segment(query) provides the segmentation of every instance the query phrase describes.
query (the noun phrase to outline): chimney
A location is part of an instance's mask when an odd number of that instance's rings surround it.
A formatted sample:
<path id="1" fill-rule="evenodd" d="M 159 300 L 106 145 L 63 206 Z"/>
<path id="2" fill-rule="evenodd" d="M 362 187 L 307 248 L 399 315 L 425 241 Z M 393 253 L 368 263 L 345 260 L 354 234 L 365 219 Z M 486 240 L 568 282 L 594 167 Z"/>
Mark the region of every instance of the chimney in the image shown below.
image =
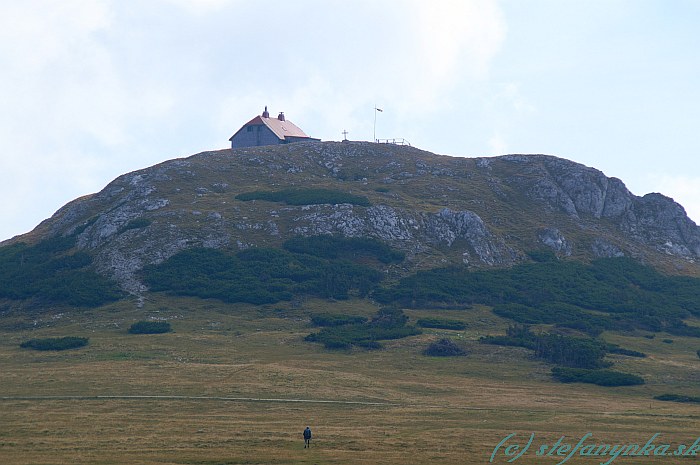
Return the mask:
<path id="1" fill-rule="evenodd" d="M 267 107 L 266 105 L 263 114 L 262 112 L 262 117 L 265 118 L 269 118 L 269 113 L 267 109 Z"/>
<path id="2" fill-rule="evenodd" d="M 278 116 L 278 120 L 283 121 L 285 121 L 285 117 L 283 112 L 280 112 Z"/>

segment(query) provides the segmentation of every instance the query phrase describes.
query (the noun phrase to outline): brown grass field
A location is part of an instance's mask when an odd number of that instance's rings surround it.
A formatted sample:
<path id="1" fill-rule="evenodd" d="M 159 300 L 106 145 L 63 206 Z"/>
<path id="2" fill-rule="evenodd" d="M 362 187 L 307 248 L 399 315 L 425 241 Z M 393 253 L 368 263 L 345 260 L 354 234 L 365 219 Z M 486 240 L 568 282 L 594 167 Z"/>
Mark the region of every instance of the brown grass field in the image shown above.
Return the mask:
<path id="1" fill-rule="evenodd" d="M 517 433 L 495 456 L 492 463 L 506 464 L 505 447 L 534 437 L 531 448 L 511 463 L 557 465 L 564 457 L 537 457 L 536 448 L 565 436 L 564 442 L 575 444 L 586 432 L 594 434 L 585 444 L 644 444 L 655 432 L 660 434 L 654 444 L 692 444 L 700 435 L 700 405 L 655 401 L 652 396 L 666 392 L 700 396 L 700 340 L 664 335 L 649 339 L 636 335 L 605 334 L 606 340 L 650 354 L 646 359 L 615 356 L 615 368 L 644 376 L 648 383 L 642 386 L 607 388 L 590 385 L 556 383 L 549 377 L 550 366 L 532 359 L 526 350 L 477 344 L 480 335 L 501 333 L 508 324 L 485 308 L 456 311 L 406 311 L 413 320 L 427 315 L 460 319 L 469 324 L 465 331 L 426 330 L 422 335 L 387 343 L 381 351 L 327 352 L 321 346 L 302 341 L 311 330 L 307 313 L 318 310 L 371 315 L 377 309 L 364 301 L 328 302 L 311 300 L 295 307 L 289 304 L 259 307 L 156 296 L 141 309 L 126 301 L 91 311 L 46 312 L 34 317 L 4 316 L 0 322 L 0 464 L 488 464 L 495 446 L 508 434 Z M 91 338 L 86 348 L 59 352 L 41 352 L 18 348 L 20 342 L 30 338 L 70 335 Z M 427 342 L 444 334 L 463 341 L 470 355 L 445 359 L 423 356 Z M 159 335 L 129 335 L 126 330 L 131 323 L 146 318 L 166 318 L 175 332 Z M 617 457 L 613 463 L 697 464 L 696 457 Z M 598 465 L 610 457 L 574 457 L 565 463 Z M 309 424 L 314 433 L 311 449 L 303 449 L 302 429 Z"/>

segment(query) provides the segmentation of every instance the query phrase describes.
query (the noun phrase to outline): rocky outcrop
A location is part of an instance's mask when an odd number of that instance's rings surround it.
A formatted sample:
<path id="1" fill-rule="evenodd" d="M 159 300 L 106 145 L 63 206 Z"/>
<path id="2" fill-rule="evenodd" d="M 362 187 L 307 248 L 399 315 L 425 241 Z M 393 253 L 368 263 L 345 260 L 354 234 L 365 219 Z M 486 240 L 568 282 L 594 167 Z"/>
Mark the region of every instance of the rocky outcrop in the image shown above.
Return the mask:
<path id="1" fill-rule="evenodd" d="M 652 193 L 639 198 L 635 198 L 631 208 L 622 215 L 619 223 L 622 230 L 628 233 L 640 242 L 649 244 L 670 255 L 694 259 L 700 257 L 700 236 L 698 232 L 698 226 L 688 218 L 683 207 L 667 197 L 657 193 Z"/>
<path id="2" fill-rule="evenodd" d="M 510 179 L 512 183 L 520 186 L 529 197 L 543 204 L 544 209 L 563 212 L 580 222 L 590 218 L 610 220 L 619 228 L 619 232 L 630 235 L 635 241 L 672 255 L 694 260 L 700 257 L 700 228 L 688 218 L 683 207 L 662 194 L 648 194 L 640 198 L 630 193 L 620 179 L 607 177 L 600 171 L 567 160 L 541 155 L 502 156 L 502 160 L 520 165 L 527 177 L 518 176 Z"/>
<path id="3" fill-rule="evenodd" d="M 577 219 L 583 216 L 590 216 L 594 218 L 605 218 L 618 216 L 629 210 L 633 202 L 633 196 L 619 179 L 606 177 L 602 172 L 567 160 L 541 155 L 509 155 L 501 158 L 505 161 L 518 164 L 522 171 L 518 176 L 508 179 L 513 183 L 520 186 L 528 196 L 543 203 L 551 210 L 560 210 Z"/>
<path id="4" fill-rule="evenodd" d="M 384 205 L 362 208 L 354 207 L 350 205 L 325 205 L 309 207 L 310 212 L 293 219 L 299 225 L 294 228 L 293 233 L 306 236 L 325 234 L 338 234 L 349 237 L 372 237 L 385 241 L 395 247 L 406 250 L 414 255 L 433 246 L 443 246 L 452 247 L 456 242 L 460 244 L 463 261 L 468 262 L 470 256 L 486 265 L 511 264 L 516 260 L 517 254 L 506 246 L 504 242 L 489 232 L 486 226 L 479 216 L 469 211 L 454 211 L 445 208 L 436 213 L 417 212 L 394 208 Z"/>
<path id="5" fill-rule="evenodd" d="M 570 256 L 572 252 L 572 248 L 571 245 L 560 231 L 555 228 L 544 228 L 539 232 L 538 237 L 541 242 L 546 246 L 552 249 L 559 255 Z"/>

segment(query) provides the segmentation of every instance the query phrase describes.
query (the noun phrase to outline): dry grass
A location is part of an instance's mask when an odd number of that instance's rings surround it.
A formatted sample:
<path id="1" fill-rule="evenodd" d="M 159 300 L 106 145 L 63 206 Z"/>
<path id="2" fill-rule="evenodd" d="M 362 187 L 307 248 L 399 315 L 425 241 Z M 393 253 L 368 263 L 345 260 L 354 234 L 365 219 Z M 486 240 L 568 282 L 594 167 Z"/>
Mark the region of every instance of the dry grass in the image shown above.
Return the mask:
<path id="1" fill-rule="evenodd" d="M 590 431 L 598 442 L 644 442 L 657 431 L 669 443 L 692 443 L 699 434 L 700 406 L 651 401 L 653 395 L 668 392 L 697 393 L 697 340 L 674 337 L 673 345 L 637 337 L 607 335 L 610 340 L 653 355 L 644 360 L 619 357 L 618 366 L 646 377 L 649 384 L 630 388 L 606 388 L 576 384 L 566 385 L 551 382 L 548 366 L 528 358 L 526 350 L 476 344 L 478 336 L 506 324 L 482 307 L 469 311 L 441 311 L 439 316 L 462 319 L 470 326 L 460 333 L 471 355 L 454 359 L 434 359 L 419 355 L 427 342 L 445 332 L 438 330 L 389 344 L 385 351 L 332 354 L 301 340 L 310 330 L 306 316 L 311 310 L 371 314 L 375 309 L 363 302 L 306 302 L 301 308 L 232 306 L 209 302 L 158 298 L 142 310 L 133 310 L 124 302 L 84 315 L 69 312 L 60 318 L 44 317 L 37 330 L 0 331 L 0 409 L 0 464 L 454 464 L 487 463 L 495 444 L 512 431 L 524 438 L 535 432 L 535 443 L 552 442 L 564 434 L 571 443 Z M 89 336 L 88 348 L 60 353 L 33 352 L 17 348 L 25 338 L 60 335 Z M 212 399 L 98 399 L 102 396 L 146 395 L 326 400 L 385 403 L 377 405 Z M 168 318 L 176 332 L 162 335 L 130 335 L 125 332 L 130 323 L 151 316 Z M 304 450 L 301 432 L 308 423 L 315 432 L 312 449 Z M 528 452 L 517 463 L 558 463 L 554 458 L 540 458 Z M 641 460 L 662 463 L 689 463 L 687 459 L 645 457 Z M 17 399 L 34 396 L 86 396 L 73 399 Z M 577 458 L 567 463 L 601 463 L 599 458 Z M 437 316 L 438 312 L 410 311 L 410 317 Z M 501 455 L 494 462 L 507 463 Z"/>

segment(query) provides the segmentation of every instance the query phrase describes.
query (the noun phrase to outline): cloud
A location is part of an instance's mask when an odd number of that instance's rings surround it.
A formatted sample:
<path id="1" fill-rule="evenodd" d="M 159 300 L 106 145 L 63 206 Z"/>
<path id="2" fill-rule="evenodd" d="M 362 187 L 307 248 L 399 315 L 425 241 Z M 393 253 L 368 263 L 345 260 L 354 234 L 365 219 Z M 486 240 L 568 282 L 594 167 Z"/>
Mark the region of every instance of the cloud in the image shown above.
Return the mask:
<path id="1" fill-rule="evenodd" d="M 499 51 L 506 37 L 506 23 L 496 0 L 440 0 L 429 2 L 415 0 L 406 4 L 406 19 L 398 26 L 398 33 L 402 40 L 396 48 L 401 51 L 401 63 L 389 62 L 398 73 L 388 73 L 393 79 L 385 83 L 383 91 L 404 111 L 436 112 L 447 107 L 449 96 L 457 85 L 462 86 L 469 82 L 477 82 L 488 78 L 493 60 Z"/>
<path id="2" fill-rule="evenodd" d="M 107 26 L 110 20 L 108 3 L 85 0 L 46 1 L 35 0 L 24 2 L 4 2 L 0 7 L 0 53 L 2 54 L 4 71 L 29 73 L 46 70 L 49 65 L 64 58 L 78 48 L 83 46 L 91 33 Z"/>
<path id="3" fill-rule="evenodd" d="M 214 13 L 226 7 L 230 6 L 236 2 L 236 0 L 162 0 L 163 3 L 170 4 L 183 9 L 193 14 L 201 15 Z"/>
<path id="4" fill-rule="evenodd" d="M 256 113 L 265 102 L 273 106 L 286 105 L 291 119 L 296 122 L 313 120 L 320 123 L 311 132 L 320 137 L 339 139 L 342 129 L 350 130 L 351 138 L 371 140 L 373 132 L 373 106 L 377 105 L 386 111 L 378 117 L 378 137 L 401 137 L 415 130 L 406 126 L 409 121 L 424 121 L 458 104 L 449 98 L 457 86 L 469 88 L 478 94 L 478 86 L 467 85 L 487 78 L 493 61 L 505 39 L 506 29 L 504 18 L 497 2 L 493 0 L 441 0 L 429 2 L 413 0 L 408 2 L 386 1 L 331 2 L 303 1 L 294 8 L 308 11 L 307 26 L 303 31 L 294 23 L 264 19 L 269 35 L 256 36 L 255 44 L 261 55 L 274 54 L 280 58 L 274 65 L 263 60 L 264 66 L 237 56 L 244 73 L 255 74 L 256 87 L 232 88 L 226 102 L 249 102 L 251 93 L 268 97 L 264 103 L 258 100 L 253 107 Z M 239 11 L 241 22 L 255 22 L 252 12 Z M 225 104 L 230 107 L 219 112 L 231 115 L 230 103 Z M 284 9 L 280 15 L 292 14 Z"/>
<path id="5" fill-rule="evenodd" d="M 492 60 L 499 50 L 505 38 L 506 26 L 501 12 L 496 2 L 492 0 L 441 0 L 430 2 L 415 0 L 412 5 L 414 20 L 418 26 L 416 38 L 420 45 L 421 66 L 428 71 L 433 78 L 450 83 L 457 79 L 464 78 L 466 73 L 469 77 L 485 78 L 488 74 Z"/>
<path id="6" fill-rule="evenodd" d="M 500 155 L 508 153 L 508 144 L 498 132 L 496 132 L 489 138 L 488 145 L 490 149 L 490 153 L 494 155 Z"/>
<path id="7" fill-rule="evenodd" d="M 2 239 L 30 228 L 58 207 L 54 202 L 71 199 L 86 185 L 84 176 L 92 177 L 94 164 L 90 156 L 80 152 L 70 140 L 81 135 L 106 140 L 123 138 L 114 125 L 102 124 L 89 107 L 113 107 L 119 103 L 119 94 L 110 88 L 112 82 L 109 64 L 105 52 L 94 39 L 94 34 L 110 26 L 111 13 L 107 3 L 87 0 L 4 2 L 0 6 L 0 56 L 3 66 L 0 76 L 0 139 L 4 142 L 0 157 L 0 214 L 4 219 L 0 234 Z"/>

